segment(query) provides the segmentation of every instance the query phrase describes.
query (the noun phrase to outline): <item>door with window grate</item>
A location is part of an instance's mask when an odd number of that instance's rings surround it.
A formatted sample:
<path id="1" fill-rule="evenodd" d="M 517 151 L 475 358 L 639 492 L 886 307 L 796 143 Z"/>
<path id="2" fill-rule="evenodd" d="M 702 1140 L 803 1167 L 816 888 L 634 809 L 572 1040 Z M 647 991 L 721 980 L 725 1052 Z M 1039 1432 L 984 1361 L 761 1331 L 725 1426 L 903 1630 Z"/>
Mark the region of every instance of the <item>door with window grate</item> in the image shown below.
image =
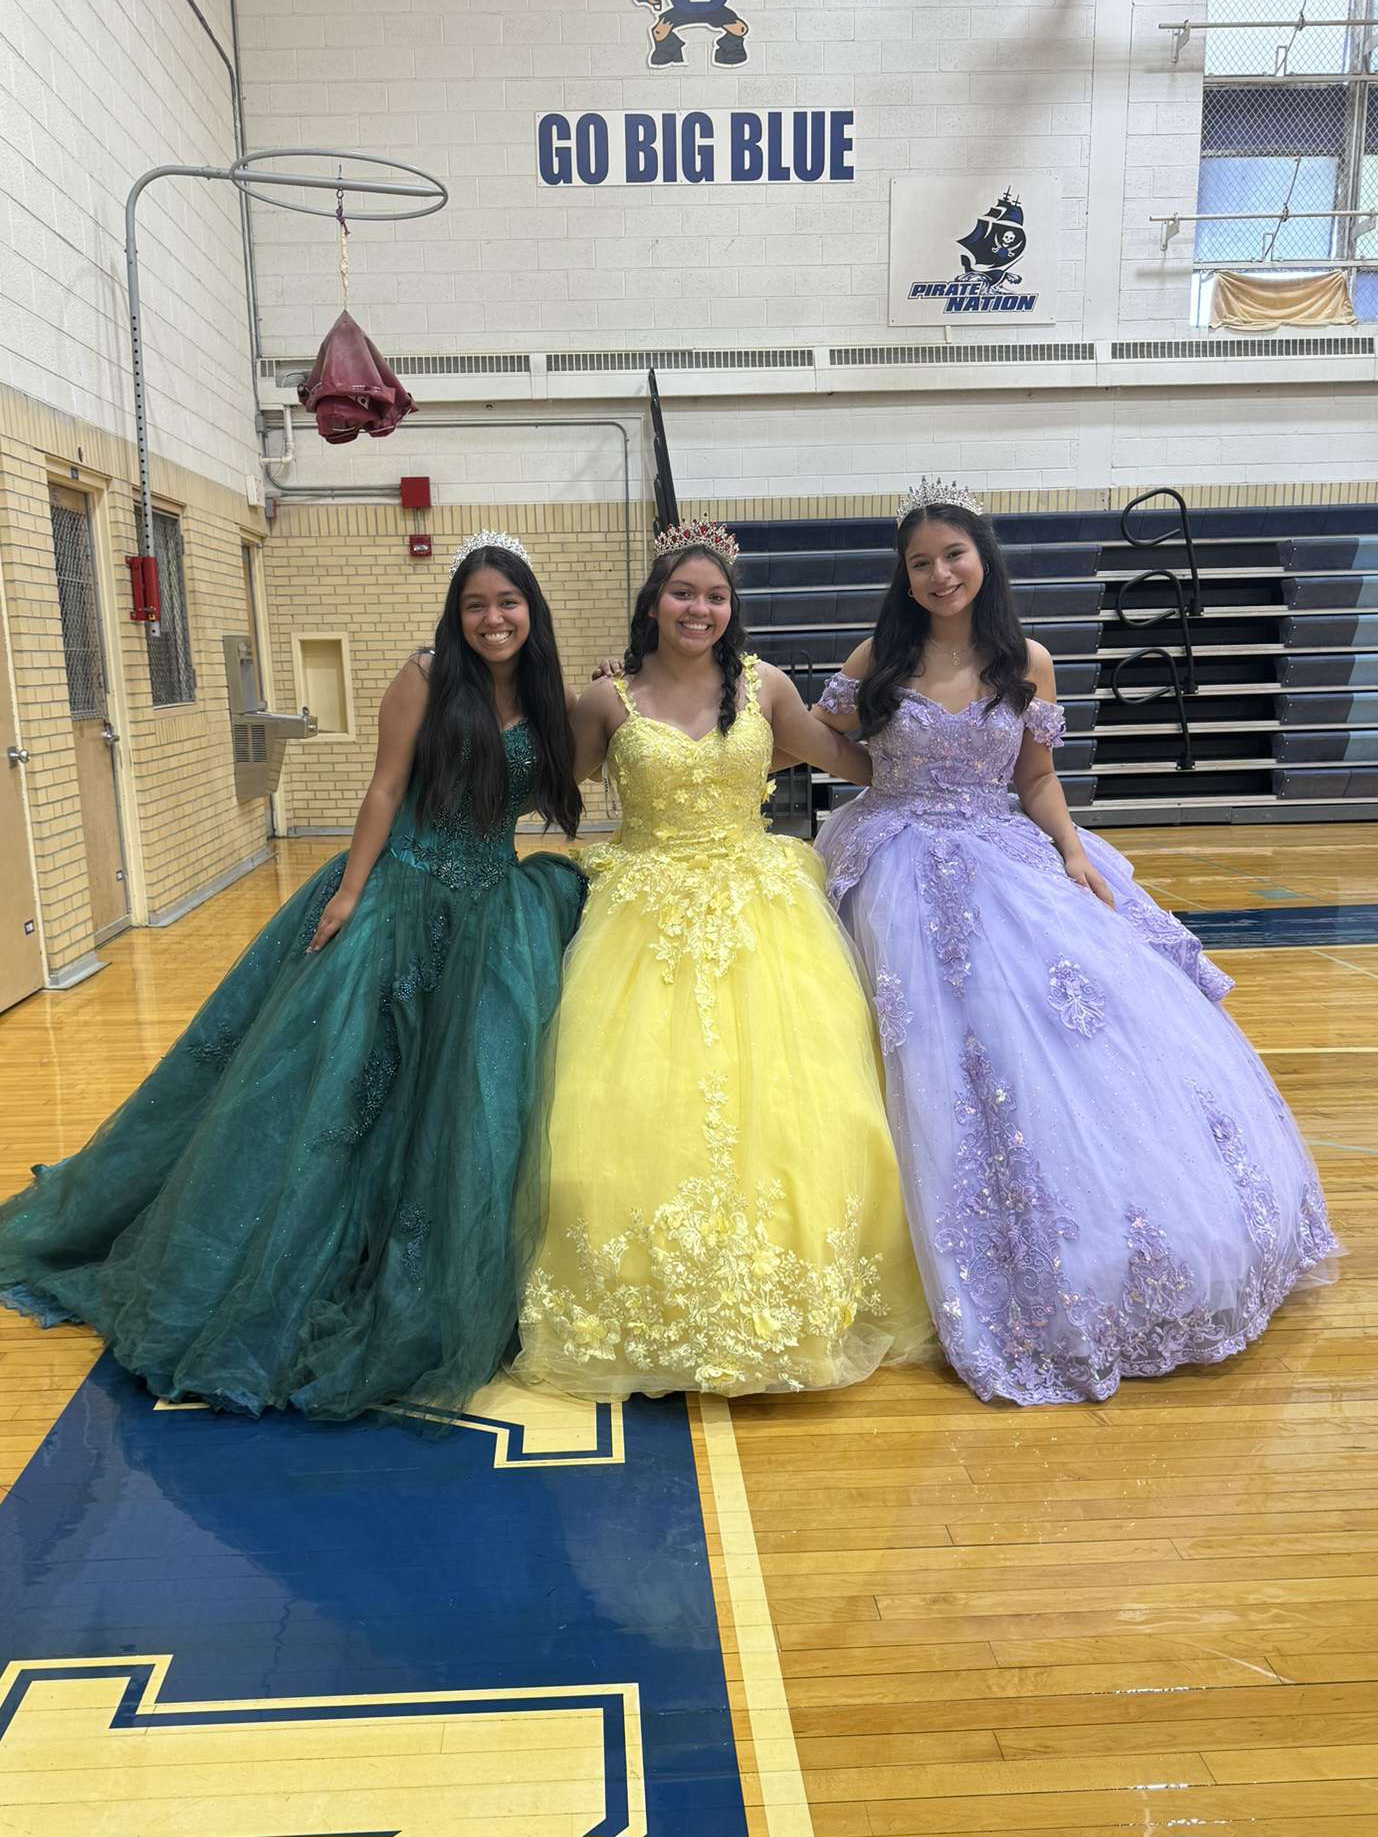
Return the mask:
<path id="1" fill-rule="evenodd" d="M 95 939 L 98 944 L 128 925 L 129 909 L 116 783 L 118 737 L 110 721 L 107 669 L 89 501 L 85 495 L 55 485 L 50 492 L 54 556 L 65 659 L 68 700 L 73 725 L 81 813 Z"/>

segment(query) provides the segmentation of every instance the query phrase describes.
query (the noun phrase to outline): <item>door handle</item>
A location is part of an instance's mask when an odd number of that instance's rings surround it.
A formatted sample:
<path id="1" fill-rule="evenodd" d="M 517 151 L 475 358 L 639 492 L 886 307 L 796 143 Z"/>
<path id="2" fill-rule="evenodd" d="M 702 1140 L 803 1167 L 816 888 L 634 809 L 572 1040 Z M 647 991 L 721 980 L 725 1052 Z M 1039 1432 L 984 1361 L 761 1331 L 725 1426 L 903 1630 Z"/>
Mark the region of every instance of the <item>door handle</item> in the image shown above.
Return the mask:
<path id="1" fill-rule="evenodd" d="M 16 745 L 10 745 L 7 750 L 7 757 L 11 768 L 17 768 L 28 763 L 30 755 L 27 749 Z"/>
<path id="2" fill-rule="evenodd" d="M 101 736 L 107 745 L 112 747 L 120 742 L 120 735 L 114 731 L 110 721 L 106 720 L 103 726 Z"/>

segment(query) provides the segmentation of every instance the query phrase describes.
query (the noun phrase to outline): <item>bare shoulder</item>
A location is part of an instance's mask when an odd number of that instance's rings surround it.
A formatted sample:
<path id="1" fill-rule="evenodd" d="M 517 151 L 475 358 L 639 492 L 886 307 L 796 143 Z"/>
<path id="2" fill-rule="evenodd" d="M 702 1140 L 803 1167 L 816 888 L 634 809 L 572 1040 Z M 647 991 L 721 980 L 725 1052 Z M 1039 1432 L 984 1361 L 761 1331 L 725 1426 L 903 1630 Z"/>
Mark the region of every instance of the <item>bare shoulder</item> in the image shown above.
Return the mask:
<path id="1" fill-rule="evenodd" d="M 407 659 L 395 676 L 387 692 L 388 698 L 401 703 L 416 703 L 424 705 L 428 697 L 433 652 L 428 650 L 414 652 Z"/>
<path id="2" fill-rule="evenodd" d="M 1037 641 L 1028 640 L 1029 674 L 1041 699 L 1052 700 L 1055 695 L 1055 670 L 1052 656 L 1046 647 Z"/>
<path id="3" fill-rule="evenodd" d="M 784 702 L 788 703 L 789 699 L 799 700 L 798 689 L 792 678 L 777 666 L 759 659 L 753 659 L 757 682 L 758 700 L 763 710 L 769 715 Z"/>
<path id="4" fill-rule="evenodd" d="M 609 724 L 622 716 L 623 708 L 614 677 L 605 677 L 594 681 L 580 693 L 574 703 L 574 711 L 583 719 L 597 719 Z"/>
<path id="5" fill-rule="evenodd" d="M 842 666 L 842 674 L 859 680 L 865 677 L 871 667 L 872 655 L 872 640 L 866 639 L 852 651 Z"/>

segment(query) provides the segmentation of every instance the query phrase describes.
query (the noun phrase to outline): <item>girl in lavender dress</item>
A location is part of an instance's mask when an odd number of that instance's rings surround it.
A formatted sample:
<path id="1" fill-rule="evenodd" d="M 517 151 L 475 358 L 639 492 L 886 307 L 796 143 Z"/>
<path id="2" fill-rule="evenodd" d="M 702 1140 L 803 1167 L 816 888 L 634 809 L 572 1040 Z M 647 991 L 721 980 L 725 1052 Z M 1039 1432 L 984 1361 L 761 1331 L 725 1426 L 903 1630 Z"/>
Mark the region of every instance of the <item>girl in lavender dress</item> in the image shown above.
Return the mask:
<path id="1" fill-rule="evenodd" d="M 1134 884 L 1130 864 L 1102 838 L 1073 826 L 1049 753 L 1064 737 L 1050 654 L 1021 634 L 1003 559 L 981 505 L 958 488 L 925 484 L 901 501 L 897 569 L 874 632 L 832 680 L 814 715 L 871 743 L 873 787 L 829 821 L 820 842 L 833 899 L 870 972 L 885 1053 L 889 1109 L 924 1286 L 949 1360 L 976 1395 L 1030 1404 L 1106 1398 L 1122 1379 L 1226 1358 L 1256 1337 L 1291 1290 L 1341 1249 L 1328 1227 L 1318 1176 L 1292 1118 L 1258 1057 L 1220 1003 L 1233 984 L 1184 928 Z"/>

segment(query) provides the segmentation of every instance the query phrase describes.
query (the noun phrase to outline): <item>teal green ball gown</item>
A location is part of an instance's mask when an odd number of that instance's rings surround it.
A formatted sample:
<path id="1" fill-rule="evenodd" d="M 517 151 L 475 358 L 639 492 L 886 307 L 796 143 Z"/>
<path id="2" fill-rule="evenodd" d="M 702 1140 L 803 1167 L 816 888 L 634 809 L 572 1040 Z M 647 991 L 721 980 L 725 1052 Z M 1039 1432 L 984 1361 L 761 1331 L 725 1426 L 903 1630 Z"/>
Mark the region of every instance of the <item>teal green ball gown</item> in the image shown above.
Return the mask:
<path id="1" fill-rule="evenodd" d="M 455 1411 L 496 1372 L 512 1334 L 536 1225 L 514 1219 L 513 1197 L 542 1036 L 557 1001 L 562 955 L 577 925 L 585 882 L 570 861 L 550 853 L 515 859 L 515 817 L 530 803 L 536 757 L 522 723 L 504 734 L 511 791 L 502 830 L 483 836 L 461 815 L 429 830 L 418 823 L 414 784 L 346 927 L 317 955 L 305 948 L 344 871 L 343 855 L 326 865 L 272 918 L 151 1075 L 76 1156 L 38 1172 L 35 1183 L 0 1208 L 0 1299 L 45 1321 L 84 1321 L 162 1398 L 192 1398 L 253 1415 L 275 1406 L 337 1421 L 398 1401 Z"/>

